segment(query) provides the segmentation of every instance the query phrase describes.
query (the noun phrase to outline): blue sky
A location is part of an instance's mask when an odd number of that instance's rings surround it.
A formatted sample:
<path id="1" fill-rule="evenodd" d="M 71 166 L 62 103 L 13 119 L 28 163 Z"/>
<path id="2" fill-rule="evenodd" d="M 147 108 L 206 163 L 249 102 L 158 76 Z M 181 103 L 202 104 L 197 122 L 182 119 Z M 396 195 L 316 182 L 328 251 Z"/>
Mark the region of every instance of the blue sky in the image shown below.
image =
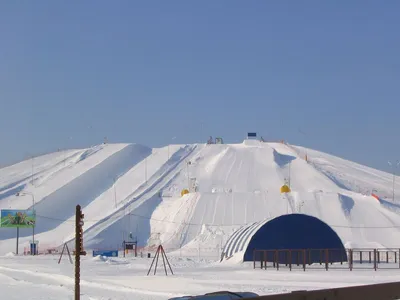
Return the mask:
<path id="1" fill-rule="evenodd" d="M 210 136 L 222 136 L 226 142 L 241 142 L 247 131 L 256 131 L 267 139 L 284 139 L 290 142 L 330 153 L 381 169 L 388 169 L 387 160 L 400 158 L 399 122 L 400 110 L 400 17 L 400 1 L 149 1 L 4 1 L 0 3 L 0 102 L 0 164 L 6 164 L 28 156 L 61 148 L 83 147 L 100 142 L 106 135 L 110 142 L 136 142 L 152 146 L 166 145 L 175 136 L 178 143 L 204 142 Z"/>

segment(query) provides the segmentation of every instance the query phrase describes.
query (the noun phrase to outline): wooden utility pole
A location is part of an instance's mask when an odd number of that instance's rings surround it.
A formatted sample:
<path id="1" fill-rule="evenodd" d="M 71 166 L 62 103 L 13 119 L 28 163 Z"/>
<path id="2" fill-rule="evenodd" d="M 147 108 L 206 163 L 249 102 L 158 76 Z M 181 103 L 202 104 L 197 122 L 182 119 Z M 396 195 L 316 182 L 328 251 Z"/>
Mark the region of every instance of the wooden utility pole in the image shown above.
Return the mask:
<path id="1" fill-rule="evenodd" d="M 77 204 L 76 209 L 75 240 L 75 300 L 80 300 L 80 256 L 82 255 L 86 255 L 86 253 L 83 249 L 83 236 L 84 214 L 82 214 L 81 206 Z"/>

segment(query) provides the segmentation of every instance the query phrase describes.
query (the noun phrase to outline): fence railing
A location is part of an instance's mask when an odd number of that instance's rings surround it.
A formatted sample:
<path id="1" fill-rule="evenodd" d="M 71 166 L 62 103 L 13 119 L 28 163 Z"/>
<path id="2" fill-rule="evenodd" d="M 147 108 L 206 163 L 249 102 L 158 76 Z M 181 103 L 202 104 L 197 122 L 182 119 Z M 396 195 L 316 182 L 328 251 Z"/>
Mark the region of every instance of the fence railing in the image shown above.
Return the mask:
<path id="1" fill-rule="evenodd" d="M 376 248 L 377 249 L 367 248 L 357 248 L 352 249 L 285 249 L 267 250 L 257 249 L 253 250 L 253 267 L 256 268 L 257 263 L 261 269 L 275 268 L 279 271 L 279 268 L 288 268 L 291 270 L 294 268 L 301 268 L 305 271 L 307 269 L 319 269 L 323 268 L 327 270 L 332 269 L 349 269 L 350 271 L 354 269 L 372 269 L 376 271 L 378 269 L 389 269 L 400 268 L 400 249 Z"/>
<path id="2" fill-rule="evenodd" d="M 196 259 L 219 260 L 222 252 L 222 248 L 218 247 L 203 247 L 179 248 L 165 247 L 164 249 L 168 257 L 180 257 Z M 38 255 L 59 255 L 64 247 L 58 246 L 53 247 L 49 245 L 39 245 L 38 250 Z M 147 257 L 149 253 L 152 258 L 157 249 L 157 245 L 153 247 L 137 247 L 137 255 L 140 257 Z M 118 250 L 118 256 L 123 258 L 124 250 L 122 247 L 113 247 L 109 247 L 95 248 L 85 249 L 88 253 L 88 255 L 92 255 L 92 250 L 113 251 Z M 134 257 L 134 250 L 129 250 L 125 253 L 125 257 Z M 23 255 L 30 255 L 30 247 L 24 247 Z M 69 249 L 72 253 L 74 250 L 74 246 Z"/>

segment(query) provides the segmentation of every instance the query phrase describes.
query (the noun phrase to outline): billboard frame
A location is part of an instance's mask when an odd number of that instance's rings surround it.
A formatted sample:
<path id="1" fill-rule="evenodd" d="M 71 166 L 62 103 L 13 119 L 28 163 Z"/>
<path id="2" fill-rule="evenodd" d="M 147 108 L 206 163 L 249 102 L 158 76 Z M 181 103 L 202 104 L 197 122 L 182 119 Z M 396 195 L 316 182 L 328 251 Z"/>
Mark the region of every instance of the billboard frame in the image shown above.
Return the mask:
<path id="1" fill-rule="evenodd" d="M 35 210 L 19 209 L 1 209 L 0 212 L 0 228 L 34 228 L 36 224 L 36 212 Z M 13 223 L 17 217 L 16 223 Z M 25 221 L 22 224 L 21 221 Z"/>

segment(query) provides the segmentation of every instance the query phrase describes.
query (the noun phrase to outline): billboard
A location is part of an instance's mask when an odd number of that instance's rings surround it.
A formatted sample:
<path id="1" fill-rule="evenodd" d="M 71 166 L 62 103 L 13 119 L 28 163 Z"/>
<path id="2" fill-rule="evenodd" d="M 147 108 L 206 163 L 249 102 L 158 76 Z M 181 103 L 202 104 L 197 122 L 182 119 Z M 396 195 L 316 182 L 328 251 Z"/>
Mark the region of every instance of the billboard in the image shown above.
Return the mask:
<path id="1" fill-rule="evenodd" d="M 0 215 L 0 227 L 17 228 L 17 227 L 22 228 L 31 228 L 35 226 L 36 220 L 36 216 L 35 211 L 31 210 L 24 210 L 2 209 Z"/>

